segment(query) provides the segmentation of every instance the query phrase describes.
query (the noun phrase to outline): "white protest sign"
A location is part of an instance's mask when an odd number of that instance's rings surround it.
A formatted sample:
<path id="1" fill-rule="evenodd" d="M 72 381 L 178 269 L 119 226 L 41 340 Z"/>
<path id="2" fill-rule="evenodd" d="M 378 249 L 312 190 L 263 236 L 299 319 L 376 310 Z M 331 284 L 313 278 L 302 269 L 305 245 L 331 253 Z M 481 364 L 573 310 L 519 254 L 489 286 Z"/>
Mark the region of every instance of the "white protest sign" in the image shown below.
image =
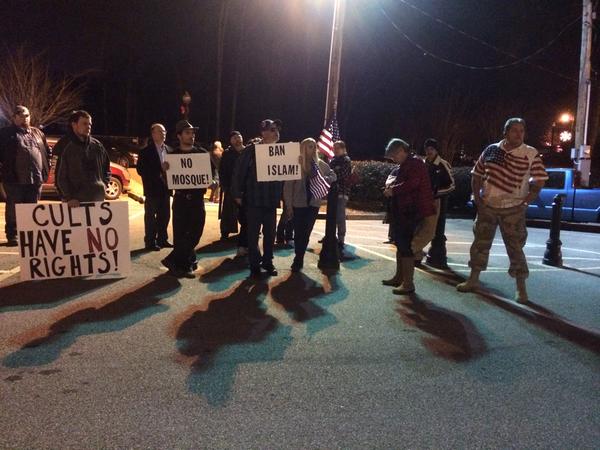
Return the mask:
<path id="1" fill-rule="evenodd" d="M 107 276 L 124 276 L 131 272 L 131 264 L 129 244 L 129 228 L 128 203 L 124 201 L 85 203 L 79 207 L 71 208 L 65 203 L 16 204 L 16 210 L 20 260 L 20 280 L 31 280 L 88 276 L 94 277 Z"/>
<path id="2" fill-rule="evenodd" d="M 261 182 L 266 181 L 274 181 L 297 180 L 301 179 L 301 172 L 299 160 L 300 152 L 300 144 L 297 142 L 290 142 L 286 143 L 266 144 L 255 144 L 257 177 L 257 181 Z"/>
<path id="3" fill-rule="evenodd" d="M 169 162 L 169 168 L 166 172 L 167 178 L 167 184 L 169 189 L 195 189 L 209 187 L 212 181 L 212 175 L 210 157 L 209 153 L 191 153 L 187 154 L 169 154 L 165 156 L 165 161 Z"/>

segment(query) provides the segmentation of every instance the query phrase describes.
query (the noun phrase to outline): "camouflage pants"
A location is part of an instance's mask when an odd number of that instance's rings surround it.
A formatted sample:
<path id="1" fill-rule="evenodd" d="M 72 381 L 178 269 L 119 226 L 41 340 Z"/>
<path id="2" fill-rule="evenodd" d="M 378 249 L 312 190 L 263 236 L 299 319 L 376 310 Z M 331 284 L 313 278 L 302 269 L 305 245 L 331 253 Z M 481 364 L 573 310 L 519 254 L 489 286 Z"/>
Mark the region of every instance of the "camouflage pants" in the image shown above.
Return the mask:
<path id="1" fill-rule="evenodd" d="M 523 249 L 526 243 L 527 235 L 525 216 L 525 207 L 521 206 L 507 208 L 498 208 L 484 207 L 479 209 L 473 228 L 475 238 L 470 250 L 470 258 L 469 265 L 473 270 L 482 271 L 487 268 L 490 249 L 496 233 L 496 229 L 499 225 L 502 236 L 510 262 L 508 274 L 512 277 L 526 278 L 529 272 Z"/>

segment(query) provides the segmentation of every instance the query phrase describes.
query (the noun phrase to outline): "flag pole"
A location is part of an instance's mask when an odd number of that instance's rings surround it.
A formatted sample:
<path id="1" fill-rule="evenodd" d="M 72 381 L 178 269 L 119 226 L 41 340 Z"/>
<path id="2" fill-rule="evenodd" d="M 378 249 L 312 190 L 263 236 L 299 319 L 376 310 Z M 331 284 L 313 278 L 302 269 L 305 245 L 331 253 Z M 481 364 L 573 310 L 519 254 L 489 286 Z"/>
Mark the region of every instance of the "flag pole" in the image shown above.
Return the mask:
<path id="1" fill-rule="evenodd" d="M 340 70 L 341 65 L 342 47 L 343 27 L 345 11 L 345 0 L 335 0 L 334 9 L 330 53 L 324 128 L 327 128 L 328 122 L 337 111 L 339 92 Z M 336 236 L 336 219 L 338 195 L 337 183 L 333 183 L 328 194 L 327 202 L 326 225 L 322 248 L 319 257 L 318 267 L 324 272 L 331 272 L 336 273 L 339 269 L 340 253 Z"/>
<path id="2" fill-rule="evenodd" d="M 339 88 L 341 61 L 342 54 L 343 30 L 346 3 L 345 0 L 335 0 L 334 9 L 329 62 L 326 101 L 326 105 L 324 121 L 324 128 L 327 128 L 328 122 L 331 118 L 333 114 L 337 109 L 339 94 Z"/>

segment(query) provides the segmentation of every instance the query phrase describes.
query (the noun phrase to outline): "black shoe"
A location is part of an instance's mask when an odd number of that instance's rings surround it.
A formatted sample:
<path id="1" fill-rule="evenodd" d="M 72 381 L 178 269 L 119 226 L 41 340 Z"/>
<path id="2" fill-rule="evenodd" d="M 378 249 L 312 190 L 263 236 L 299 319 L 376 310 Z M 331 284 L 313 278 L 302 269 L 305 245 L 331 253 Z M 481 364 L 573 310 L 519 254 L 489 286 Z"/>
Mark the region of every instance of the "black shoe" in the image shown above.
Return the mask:
<path id="1" fill-rule="evenodd" d="M 159 248 L 173 248 L 174 246 L 173 244 L 168 241 L 161 241 L 157 244 Z"/>
<path id="2" fill-rule="evenodd" d="M 278 274 L 278 272 L 275 267 L 271 264 L 267 265 L 263 265 L 262 268 L 266 271 L 269 276 L 277 276 Z"/>
<path id="3" fill-rule="evenodd" d="M 170 272 L 177 272 L 177 268 L 176 268 L 174 263 L 170 260 L 166 258 L 165 258 L 161 260 L 161 262 L 165 268 L 166 267 Z"/>
<path id="4" fill-rule="evenodd" d="M 16 238 L 9 238 L 7 241 L 6 246 L 9 247 L 14 247 L 18 246 L 18 242 Z"/>
<path id="5" fill-rule="evenodd" d="M 160 251 L 160 249 L 162 248 L 155 244 L 150 244 L 148 245 L 147 245 L 143 248 L 147 251 Z"/>
<path id="6" fill-rule="evenodd" d="M 291 266 L 291 270 L 293 273 L 297 273 L 300 272 L 303 267 L 303 263 L 295 260 Z"/>

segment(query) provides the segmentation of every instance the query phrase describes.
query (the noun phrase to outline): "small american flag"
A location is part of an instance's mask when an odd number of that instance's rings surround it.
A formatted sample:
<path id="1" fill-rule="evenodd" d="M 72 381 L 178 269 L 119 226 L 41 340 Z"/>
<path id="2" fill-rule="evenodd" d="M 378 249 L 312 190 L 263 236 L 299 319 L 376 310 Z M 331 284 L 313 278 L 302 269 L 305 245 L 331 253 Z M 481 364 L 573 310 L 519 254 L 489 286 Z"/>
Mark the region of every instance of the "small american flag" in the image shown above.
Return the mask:
<path id="1" fill-rule="evenodd" d="M 322 199 L 326 197 L 329 191 L 330 185 L 324 178 L 321 173 L 316 162 L 313 159 L 311 162 L 311 176 L 309 182 L 309 188 L 312 198 L 318 199 Z"/>
<path id="2" fill-rule="evenodd" d="M 333 146 L 334 142 L 340 139 L 339 130 L 337 120 L 336 113 L 334 112 L 331 120 L 328 127 L 323 129 L 319 137 L 318 144 L 319 152 L 325 155 L 330 158 L 334 157 Z"/>

